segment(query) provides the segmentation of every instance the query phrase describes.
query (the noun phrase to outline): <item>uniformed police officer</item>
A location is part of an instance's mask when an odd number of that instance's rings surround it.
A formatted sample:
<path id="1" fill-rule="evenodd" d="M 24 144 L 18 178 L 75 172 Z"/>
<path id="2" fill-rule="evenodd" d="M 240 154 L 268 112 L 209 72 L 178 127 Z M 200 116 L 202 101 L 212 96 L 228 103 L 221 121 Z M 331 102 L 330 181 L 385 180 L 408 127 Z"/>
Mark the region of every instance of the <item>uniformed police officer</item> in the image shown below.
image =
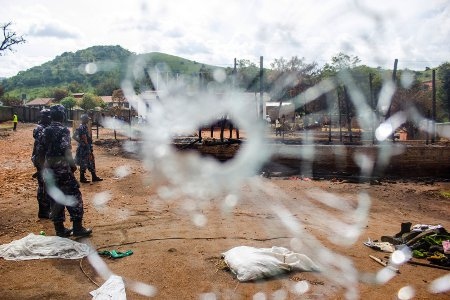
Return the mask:
<path id="1" fill-rule="evenodd" d="M 34 145 L 31 159 L 36 169 L 36 173 L 32 177 L 37 178 L 38 184 L 37 194 L 38 208 L 38 217 L 48 219 L 50 218 L 51 205 L 50 204 L 50 197 L 47 197 L 45 189 L 45 183 L 43 178 L 42 173 L 44 166 L 45 157 L 38 157 L 37 152 L 38 145 L 44 130 L 51 122 L 50 111 L 49 109 L 44 109 L 40 111 L 40 120 L 37 126 L 33 131 Z"/>
<path id="2" fill-rule="evenodd" d="M 82 114 L 80 120 L 81 118 L 81 123 L 79 127 L 74 131 L 73 138 L 78 142 L 78 146 L 76 152 L 75 160 L 76 164 L 80 166 L 80 182 L 85 183 L 89 182 L 85 176 L 86 168 L 91 173 L 93 182 L 101 181 L 104 180 L 96 175 L 95 163 L 95 159 L 93 153 L 92 137 L 89 133 L 88 125 L 89 119 L 88 114 Z"/>
<path id="3" fill-rule="evenodd" d="M 64 227 L 65 215 L 65 207 L 68 211 L 73 225 L 73 235 L 79 237 L 88 236 L 92 233 L 91 229 L 82 227 L 83 212 L 84 214 L 82 197 L 79 186 L 74 174 L 77 168 L 72 157 L 70 131 L 62 123 L 65 116 L 65 110 L 63 106 L 59 105 L 55 105 L 50 108 L 50 112 L 52 120 L 51 124 L 45 128 L 38 149 L 38 155 L 45 155 L 45 164 L 44 177 L 48 193 L 52 198 L 52 219 L 54 223 L 56 234 L 62 237 L 67 237 L 71 235 L 72 230 Z"/>

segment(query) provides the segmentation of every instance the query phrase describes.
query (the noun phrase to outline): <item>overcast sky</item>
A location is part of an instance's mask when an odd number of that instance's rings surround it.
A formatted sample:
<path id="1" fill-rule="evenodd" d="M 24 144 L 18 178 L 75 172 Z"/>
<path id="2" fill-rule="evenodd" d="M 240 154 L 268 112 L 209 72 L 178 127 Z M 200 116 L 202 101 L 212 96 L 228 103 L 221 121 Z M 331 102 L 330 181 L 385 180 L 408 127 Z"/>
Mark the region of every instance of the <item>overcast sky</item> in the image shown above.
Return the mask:
<path id="1" fill-rule="evenodd" d="M 26 38 L 27 43 L 14 47 L 15 53 L 4 52 L 0 59 L 0 77 L 8 77 L 51 60 L 67 51 L 73 52 L 96 45 L 119 45 L 134 53 L 162 52 L 209 64 L 232 67 L 234 58 L 248 59 L 259 65 L 259 57 L 264 56 L 265 66 L 269 67 L 274 58 L 304 57 L 307 63 L 315 61 L 321 65 L 330 61 L 331 57 L 341 52 L 357 56 L 367 65 L 392 69 L 395 58 L 399 59 L 398 68 L 420 70 L 426 67 L 435 67 L 450 60 L 450 0 L 367 0 L 363 1 L 347 0 L 199 0 L 79 0 L 75 1 L 51 0 L 0 0 L 0 23 L 13 22 L 12 29 Z"/>

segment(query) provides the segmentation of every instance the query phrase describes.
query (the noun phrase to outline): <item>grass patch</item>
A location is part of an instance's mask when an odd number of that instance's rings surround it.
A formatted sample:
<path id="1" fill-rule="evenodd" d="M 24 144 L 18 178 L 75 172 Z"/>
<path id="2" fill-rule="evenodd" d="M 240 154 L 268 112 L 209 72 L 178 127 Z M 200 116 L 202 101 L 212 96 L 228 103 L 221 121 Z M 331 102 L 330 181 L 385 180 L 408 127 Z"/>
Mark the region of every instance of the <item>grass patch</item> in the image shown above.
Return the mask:
<path id="1" fill-rule="evenodd" d="M 13 126 L 12 122 L 2 122 L 4 123 L 0 123 L 0 129 L 12 129 L 13 127 Z"/>
<path id="2" fill-rule="evenodd" d="M 441 195 L 447 198 L 450 198 L 450 191 L 441 191 Z"/>

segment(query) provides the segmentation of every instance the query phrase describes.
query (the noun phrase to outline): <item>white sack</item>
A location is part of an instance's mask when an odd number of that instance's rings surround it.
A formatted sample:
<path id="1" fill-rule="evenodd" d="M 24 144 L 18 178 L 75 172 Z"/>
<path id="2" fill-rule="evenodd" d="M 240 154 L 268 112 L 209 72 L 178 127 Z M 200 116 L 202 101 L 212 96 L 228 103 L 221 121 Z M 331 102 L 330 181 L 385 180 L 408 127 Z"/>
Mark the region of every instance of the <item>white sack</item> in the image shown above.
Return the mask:
<path id="1" fill-rule="evenodd" d="M 35 235 L 31 233 L 29 235 L 19 240 L 14 241 L 8 244 L 0 245 L 0 257 L 1 257 L 7 260 L 25 260 L 51 258 L 78 259 L 87 256 L 91 251 L 89 246 L 69 239 L 56 236 L 51 236 Z"/>
<path id="2" fill-rule="evenodd" d="M 102 286 L 95 290 L 89 293 L 93 296 L 92 300 L 126 300 L 126 295 L 124 283 L 122 277 L 115 275 L 111 275 L 108 279 Z"/>
<path id="3" fill-rule="evenodd" d="M 238 246 L 227 251 L 222 254 L 227 265 L 236 276 L 239 281 L 248 281 L 275 276 L 287 272 L 294 271 L 319 271 L 319 267 L 306 255 L 295 253 L 283 247 L 261 248 L 257 248 L 246 246 Z"/>

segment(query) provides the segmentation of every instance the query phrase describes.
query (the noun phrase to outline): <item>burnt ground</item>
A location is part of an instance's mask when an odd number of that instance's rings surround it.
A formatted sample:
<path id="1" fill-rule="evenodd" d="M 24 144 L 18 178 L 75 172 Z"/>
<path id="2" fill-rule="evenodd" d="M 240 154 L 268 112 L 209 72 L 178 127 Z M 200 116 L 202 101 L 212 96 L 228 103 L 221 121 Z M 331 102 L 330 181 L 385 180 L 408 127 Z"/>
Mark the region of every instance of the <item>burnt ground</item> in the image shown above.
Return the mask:
<path id="1" fill-rule="evenodd" d="M 305 180 L 296 176 L 266 178 L 258 177 L 262 185 L 278 192 L 269 195 L 247 184 L 241 187 L 241 199 L 237 206 L 226 213 L 221 209 L 223 197 L 214 198 L 204 204 L 203 213 L 209 218 L 206 226 L 198 227 L 193 224 L 192 217 L 185 209 L 183 199 L 163 202 L 158 195 L 158 184 L 144 180 L 148 174 L 139 160 L 124 154 L 118 143 L 109 141 L 113 138 L 110 133 L 102 129 L 99 141 L 95 147 L 98 174 L 104 178 L 103 182 L 82 185 L 86 225 L 93 228 L 94 234 L 88 240 L 97 250 L 133 250 L 134 254 L 117 260 L 105 259 L 105 263 L 112 271 L 128 280 L 127 299 L 146 299 L 132 290 L 132 281 L 141 281 L 152 285 L 156 290 L 155 299 L 199 299 L 201 294 L 214 293 L 218 299 L 251 299 L 256 293 L 264 293 L 268 299 L 345 299 L 345 291 L 335 280 L 350 274 L 344 272 L 331 277 L 326 269 L 323 273 L 295 272 L 276 278 L 255 282 L 239 283 L 231 273 L 218 267 L 221 253 L 233 247 L 243 245 L 262 247 L 283 246 L 291 249 L 293 235 L 272 208 L 272 204 L 282 204 L 303 227 L 305 239 L 312 236 L 333 252 L 345 256 L 357 271 L 359 280 L 356 285 L 361 299 L 396 299 L 401 288 L 409 286 L 415 290 L 414 299 L 449 299 L 450 293 L 432 294 L 429 290 L 430 283 L 450 271 L 408 264 L 401 265 L 399 274 L 381 286 L 367 281 L 367 274 L 376 274 L 382 267 L 370 259 L 369 254 L 384 258 L 385 254 L 362 245 L 369 238 L 375 239 L 398 232 L 401 222 L 409 221 L 415 224 L 440 224 L 450 229 L 450 183 L 437 180 L 423 181 L 390 180 L 370 184 L 370 182 L 354 183 L 339 179 L 319 180 Z M 49 235 L 54 233 L 51 221 L 37 219 L 36 183 L 31 177 L 34 172 L 30 159 L 33 141 L 32 134 L 33 124 L 19 124 L 18 131 L 0 135 L 0 243 L 4 244 L 42 230 Z M 2 277 L 0 288 L 2 299 L 91 299 L 89 292 L 105 281 L 86 260 L 73 260 L 52 259 L 13 262 L 0 259 L 0 273 Z M 333 240 L 333 229 L 326 221 L 331 219 L 351 223 L 351 218 L 346 211 L 317 204 L 311 208 L 311 192 L 320 191 L 349 203 L 349 209 L 355 208 L 357 197 L 363 192 L 370 197 L 370 209 L 367 218 L 354 242 L 346 245 L 335 244 Z M 107 191 L 111 196 L 106 208 L 100 209 L 94 205 L 95 194 Z M 304 295 L 294 293 L 295 284 L 304 279 L 310 287 Z M 122 179 L 117 177 L 116 168 L 127 165 L 130 174 Z M 304 248 L 297 251 L 313 256 L 315 250 Z"/>

